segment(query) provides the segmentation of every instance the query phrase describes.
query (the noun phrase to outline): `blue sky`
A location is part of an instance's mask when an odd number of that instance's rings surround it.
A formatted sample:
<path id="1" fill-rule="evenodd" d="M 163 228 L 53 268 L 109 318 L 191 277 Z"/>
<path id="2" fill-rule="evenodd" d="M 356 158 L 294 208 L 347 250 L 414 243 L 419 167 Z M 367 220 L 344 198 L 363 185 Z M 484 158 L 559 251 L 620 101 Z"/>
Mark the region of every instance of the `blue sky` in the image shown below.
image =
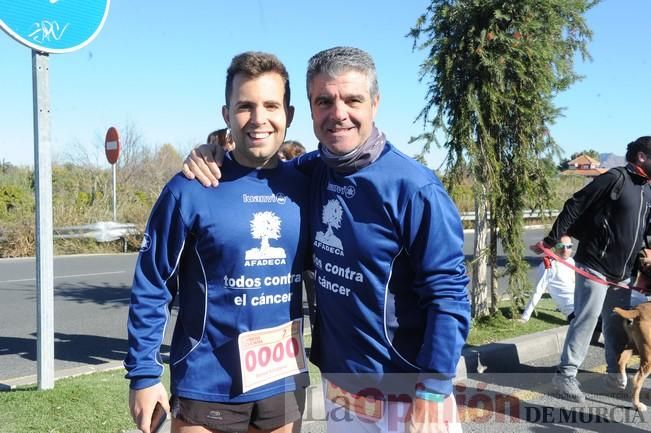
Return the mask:
<path id="1" fill-rule="evenodd" d="M 302 0 L 251 0 L 247 1 L 203 0 L 179 1 L 113 0 L 104 29 L 92 43 L 77 52 L 49 56 L 52 115 L 52 148 L 56 158 L 83 146 L 103 163 L 103 138 L 107 128 L 131 123 L 150 147 L 171 143 L 183 154 L 211 131 L 224 125 L 220 114 L 226 69 L 233 55 L 248 50 L 271 51 L 280 57 L 289 70 L 296 115 L 287 137 L 301 141 L 309 149 L 316 148 L 305 92 L 305 69 L 308 58 L 317 51 L 337 45 L 357 46 L 369 52 L 376 61 L 382 98 L 376 122 L 394 144 L 412 156 L 420 146 L 406 142 L 422 130 L 422 124 L 414 121 L 424 103 L 425 85 L 418 82 L 418 70 L 425 53 L 412 50 L 412 41 L 404 36 L 429 2 L 425 0 L 394 1 L 384 0 L 331 0 L 325 3 Z M 625 144 L 641 135 L 651 135 L 651 47 L 647 21 L 651 15 L 651 0 L 605 0 L 590 11 L 587 17 L 594 34 L 590 47 L 593 62 L 577 61 L 576 70 L 586 78 L 558 97 L 557 104 L 566 108 L 564 114 L 550 130 L 567 155 L 587 148 L 624 155 Z M 31 51 L 0 31 L 0 158 L 16 164 L 33 164 Z M 441 163 L 443 152 L 435 149 L 427 159 L 434 169 Z"/>

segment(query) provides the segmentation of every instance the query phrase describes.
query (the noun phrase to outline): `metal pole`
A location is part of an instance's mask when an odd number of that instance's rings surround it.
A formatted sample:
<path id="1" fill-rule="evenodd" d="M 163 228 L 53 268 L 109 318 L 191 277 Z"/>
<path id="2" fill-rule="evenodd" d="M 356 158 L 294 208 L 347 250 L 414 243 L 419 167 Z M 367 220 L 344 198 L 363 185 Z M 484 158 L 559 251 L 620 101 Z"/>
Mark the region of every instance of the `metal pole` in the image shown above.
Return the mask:
<path id="1" fill-rule="evenodd" d="M 52 198 L 51 146 L 50 127 L 49 70 L 49 55 L 32 51 L 33 100 L 34 110 L 34 151 L 36 194 L 36 269 L 37 297 L 37 384 L 40 391 L 54 388 L 54 343 L 53 246 Z"/>
<path id="2" fill-rule="evenodd" d="M 112 164 L 112 168 L 113 168 L 112 172 L 113 188 L 113 221 L 117 222 L 116 213 L 116 164 Z"/>

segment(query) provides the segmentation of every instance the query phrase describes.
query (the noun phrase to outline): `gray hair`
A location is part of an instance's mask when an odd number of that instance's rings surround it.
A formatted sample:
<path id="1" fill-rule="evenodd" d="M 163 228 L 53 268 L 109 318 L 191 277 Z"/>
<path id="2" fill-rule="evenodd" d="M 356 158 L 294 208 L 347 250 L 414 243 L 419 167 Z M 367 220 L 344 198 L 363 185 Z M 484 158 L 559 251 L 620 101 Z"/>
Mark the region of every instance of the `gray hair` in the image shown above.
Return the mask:
<path id="1" fill-rule="evenodd" d="M 306 80 L 308 98 L 310 98 L 309 85 L 316 75 L 323 74 L 331 78 L 335 78 L 343 73 L 353 70 L 365 74 L 368 80 L 370 96 L 372 99 L 379 95 L 379 89 L 375 65 L 371 56 L 363 50 L 352 47 L 335 47 L 318 52 L 309 59 Z"/>

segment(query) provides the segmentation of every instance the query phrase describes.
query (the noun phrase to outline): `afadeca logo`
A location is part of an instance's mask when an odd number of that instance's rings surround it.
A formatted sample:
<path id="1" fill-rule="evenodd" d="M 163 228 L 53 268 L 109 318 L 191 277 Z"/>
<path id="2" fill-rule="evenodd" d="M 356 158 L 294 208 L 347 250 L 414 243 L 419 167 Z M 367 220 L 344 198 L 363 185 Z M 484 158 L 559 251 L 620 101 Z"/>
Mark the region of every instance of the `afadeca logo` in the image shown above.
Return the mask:
<path id="1" fill-rule="evenodd" d="M 338 185 L 329 183 L 327 187 L 327 190 L 346 197 L 350 199 L 354 197 L 356 193 L 355 187 L 351 185 L 343 186 Z"/>
<path id="2" fill-rule="evenodd" d="M 277 240 L 281 238 L 281 219 L 274 213 L 270 211 L 255 212 L 250 222 L 251 234 L 252 238 L 260 240 L 260 247 L 250 249 L 245 252 L 245 266 L 281 265 L 286 263 L 286 254 L 284 249 L 279 247 L 274 247 L 270 245 L 270 240 Z"/>
<path id="3" fill-rule="evenodd" d="M 286 203 L 287 199 L 285 195 L 281 193 L 276 194 L 262 195 L 254 195 L 242 194 L 242 199 L 244 203 L 274 203 L 282 205 Z"/>
<path id="4" fill-rule="evenodd" d="M 315 236 L 314 246 L 337 255 L 344 256 L 343 249 L 341 240 L 334 234 L 333 228 L 339 229 L 341 226 L 343 214 L 343 208 L 337 199 L 330 199 L 324 206 L 322 212 L 322 223 L 328 226 L 325 232 L 318 231 Z"/>

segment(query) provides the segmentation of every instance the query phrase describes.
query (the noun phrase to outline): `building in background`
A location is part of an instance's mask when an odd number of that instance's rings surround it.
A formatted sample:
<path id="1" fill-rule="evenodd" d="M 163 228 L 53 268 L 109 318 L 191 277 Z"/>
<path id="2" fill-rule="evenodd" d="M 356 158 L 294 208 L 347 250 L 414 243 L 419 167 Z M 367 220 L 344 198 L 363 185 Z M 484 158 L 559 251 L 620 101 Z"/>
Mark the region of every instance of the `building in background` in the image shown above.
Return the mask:
<path id="1" fill-rule="evenodd" d="M 593 178 L 609 170 L 600 166 L 602 164 L 597 160 L 584 154 L 582 154 L 567 163 L 568 169 L 561 172 L 561 175 L 575 175 Z"/>

